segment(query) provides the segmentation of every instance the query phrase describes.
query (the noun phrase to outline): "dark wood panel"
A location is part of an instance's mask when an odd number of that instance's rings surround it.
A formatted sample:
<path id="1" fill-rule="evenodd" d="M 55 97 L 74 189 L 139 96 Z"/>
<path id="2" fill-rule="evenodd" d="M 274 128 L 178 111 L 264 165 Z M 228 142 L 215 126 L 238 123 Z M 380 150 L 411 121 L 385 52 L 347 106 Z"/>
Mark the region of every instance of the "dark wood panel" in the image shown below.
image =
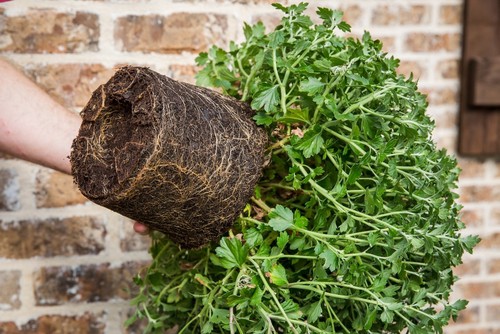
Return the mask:
<path id="1" fill-rule="evenodd" d="M 463 46 L 461 72 L 461 85 L 458 152 L 463 155 L 484 157 L 493 156 L 500 157 L 500 0 L 465 0 Z"/>

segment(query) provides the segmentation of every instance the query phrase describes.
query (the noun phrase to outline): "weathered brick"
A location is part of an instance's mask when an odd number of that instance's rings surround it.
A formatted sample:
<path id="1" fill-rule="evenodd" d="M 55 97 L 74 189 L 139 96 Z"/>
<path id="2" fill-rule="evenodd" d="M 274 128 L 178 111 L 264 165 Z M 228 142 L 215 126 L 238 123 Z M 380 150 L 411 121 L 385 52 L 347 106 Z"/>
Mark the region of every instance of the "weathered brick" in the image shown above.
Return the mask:
<path id="1" fill-rule="evenodd" d="M 496 298 L 500 297 L 500 281 L 486 282 L 475 282 L 461 283 L 457 283 L 457 289 L 459 289 L 463 297 L 468 300 L 475 299 L 489 299 Z"/>
<path id="2" fill-rule="evenodd" d="M 486 308 L 486 321 L 493 321 L 491 322 L 498 321 L 500 318 L 500 304 L 495 304 L 493 305 L 488 305 Z"/>
<path id="3" fill-rule="evenodd" d="M 378 40 L 383 43 L 383 51 L 391 53 L 397 52 L 396 39 L 394 36 L 381 35 L 373 34 L 373 39 Z"/>
<path id="4" fill-rule="evenodd" d="M 34 274 L 34 292 L 36 305 L 61 305 L 69 303 L 88 302 L 102 302 L 116 300 L 126 300 L 135 295 L 137 289 L 133 282 L 133 276 L 146 264 L 135 262 L 125 262 L 118 267 L 114 267 L 107 263 L 98 265 L 94 264 L 74 267 L 48 267 L 42 268 Z"/>
<path id="5" fill-rule="evenodd" d="M 105 313 L 96 314 L 85 313 L 81 315 L 70 316 L 64 315 L 44 315 L 20 325 L 13 322 L 0 322 L 0 333 L 3 334 L 105 334 Z"/>
<path id="6" fill-rule="evenodd" d="M 143 251 L 148 250 L 151 244 L 151 237 L 147 236 L 140 235 L 134 232 L 134 231 L 131 227 L 132 221 L 126 222 L 121 227 L 122 231 L 120 237 L 120 246 L 123 252 L 139 251 Z"/>
<path id="7" fill-rule="evenodd" d="M 498 328 L 489 328 L 485 327 L 487 328 L 475 328 L 473 329 L 469 328 L 467 329 L 454 331 L 453 334 L 500 334 L 500 329 Z"/>
<path id="8" fill-rule="evenodd" d="M 477 245 L 475 249 L 479 249 L 482 248 L 500 250 L 500 232 L 494 232 L 487 235 L 483 235 L 482 234 L 480 243 Z"/>
<path id="9" fill-rule="evenodd" d="M 174 64 L 169 66 L 169 71 L 168 75 L 172 78 L 176 80 L 193 84 L 195 83 L 195 76 L 199 69 L 197 66 L 189 65 L 178 65 Z"/>
<path id="10" fill-rule="evenodd" d="M 460 25 L 462 21 L 462 16 L 463 6 L 461 5 L 449 4 L 451 5 L 442 5 L 439 9 L 439 23 L 443 24 L 456 25 Z"/>
<path id="11" fill-rule="evenodd" d="M 12 169 L 0 169 L 0 211 L 14 211 L 20 209 L 20 199 L 19 201 L 20 186 L 16 170 Z"/>
<path id="12" fill-rule="evenodd" d="M 460 196 L 460 201 L 464 203 L 469 202 L 489 202 L 500 201 L 500 191 L 499 187 L 494 186 L 490 185 L 468 185 L 466 186 L 461 186 L 459 190 Z"/>
<path id="13" fill-rule="evenodd" d="M 483 210 L 479 209 L 463 209 L 461 212 L 461 218 L 464 224 L 468 227 L 482 227 L 484 224 L 484 217 L 485 215 Z"/>
<path id="14" fill-rule="evenodd" d="M 435 112 L 434 113 L 432 109 L 428 111 L 428 115 L 435 121 L 435 125 L 437 129 L 453 129 L 457 127 L 458 125 L 458 116 L 455 110 L 445 110 L 447 111 L 440 110 Z"/>
<path id="15" fill-rule="evenodd" d="M 98 41 L 100 32 L 98 19 L 97 15 L 85 12 L 68 13 L 39 9 L 15 16 L 3 16 L 3 22 L 0 26 L 0 51 L 7 51 L 17 53 L 77 53 L 98 50 Z"/>
<path id="16" fill-rule="evenodd" d="M 457 59 L 449 59 L 445 60 L 442 60 L 438 62 L 437 67 L 437 71 L 442 78 L 447 79 L 459 79 L 459 60 Z"/>
<path id="17" fill-rule="evenodd" d="M 113 74 L 114 70 L 99 64 L 55 64 L 51 65 L 27 65 L 26 70 L 27 74 L 42 88 L 61 104 L 68 108 L 81 108 L 87 103 L 91 96 L 91 93 L 101 84 L 105 83 Z"/>
<path id="18" fill-rule="evenodd" d="M 87 200 L 81 193 L 76 185 L 74 184 L 72 176 L 57 172 L 49 172 L 45 170 L 41 170 L 36 177 L 36 189 L 35 193 L 36 199 L 36 204 L 38 208 L 52 208 L 85 203 Z"/>
<path id="19" fill-rule="evenodd" d="M 414 33 L 410 33 L 406 36 L 405 41 L 405 50 L 412 52 L 458 52 L 460 48 L 461 35 L 457 33 L 439 34 L 441 33 L 426 33 L 416 32 Z"/>
<path id="20" fill-rule="evenodd" d="M 438 87 L 427 87 L 419 89 L 422 93 L 427 95 L 427 99 L 430 106 L 447 105 L 456 105 L 458 102 L 458 92 L 457 88 L 453 87 L 446 87 L 442 88 Z"/>
<path id="21" fill-rule="evenodd" d="M 409 77 L 412 74 L 415 79 L 424 79 L 427 75 L 427 69 L 426 65 L 420 62 L 416 61 L 407 61 L 401 60 L 400 65 L 397 70 L 398 73 L 404 75 L 405 77 Z"/>
<path id="22" fill-rule="evenodd" d="M 492 208 L 491 213 L 490 219 L 490 223 L 491 225 L 495 225 L 500 226 L 500 208 L 496 207 L 494 208 Z"/>
<path id="23" fill-rule="evenodd" d="M 479 160 L 474 158 L 468 158 L 460 157 L 458 160 L 458 166 L 461 168 L 460 179 L 481 178 L 485 176 L 485 166 L 484 161 Z"/>
<path id="24" fill-rule="evenodd" d="M 490 259 L 487 263 L 487 269 L 489 274 L 499 274 L 500 272 L 500 258 L 492 258 L 494 259 Z"/>
<path id="25" fill-rule="evenodd" d="M 21 271 L 0 271 L 0 280 L 2 287 L 0 290 L 0 311 L 4 311 L 8 310 L 19 309 L 21 305 L 20 296 L 20 283 Z"/>
<path id="26" fill-rule="evenodd" d="M 174 53 L 191 52 L 196 53 L 207 50 L 210 45 L 215 44 L 222 46 L 227 44 L 228 36 L 227 32 L 228 28 L 228 20 L 225 15 L 201 13 L 176 13 L 168 16 L 150 15 L 143 16 L 131 15 L 118 18 L 115 23 L 115 39 L 119 44 L 118 48 L 124 51 L 138 51 L 148 53 L 152 52 L 161 53 Z"/>
<path id="27" fill-rule="evenodd" d="M 453 268 L 453 270 L 454 274 L 460 277 L 478 275 L 480 272 L 480 261 L 476 259 L 466 259 L 462 264 L 458 266 Z"/>
<path id="28" fill-rule="evenodd" d="M 93 217 L 72 217 L 63 219 L 58 218 L 26 220 L 10 222 L 0 222 L 0 258 L 19 259 L 35 257 L 71 256 L 76 255 L 97 254 L 104 250 L 105 244 L 106 228 L 104 222 L 100 221 Z"/>
<path id="29" fill-rule="evenodd" d="M 477 306 L 469 306 L 464 310 L 460 311 L 457 318 L 456 323 L 461 324 L 475 323 L 479 321 L 480 317 L 480 308 Z"/>
<path id="30" fill-rule="evenodd" d="M 376 25 L 386 26 L 393 25 L 413 25 L 430 23 L 430 7 L 422 5 L 378 5 L 372 12 L 371 24 Z"/>

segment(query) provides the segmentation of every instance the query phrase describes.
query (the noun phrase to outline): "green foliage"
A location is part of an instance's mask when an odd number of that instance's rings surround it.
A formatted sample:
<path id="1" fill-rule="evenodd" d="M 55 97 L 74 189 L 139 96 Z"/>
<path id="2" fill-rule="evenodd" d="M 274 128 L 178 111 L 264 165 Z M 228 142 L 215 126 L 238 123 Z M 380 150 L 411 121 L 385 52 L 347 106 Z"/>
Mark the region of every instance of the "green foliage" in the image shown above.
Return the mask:
<path id="1" fill-rule="evenodd" d="M 434 124 L 425 114 L 427 103 L 414 81 L 397 74 L 398 61 L 382 52 L 382 44 L 366 33 L 361 40 L 339 36 L 338 31 L 349 32 L 349 26 L 341 20 L 341 12 L 319 7 L 317 14 L 324 22 L 316 25 L 304 14 L 306 3 L 287 7 L 275 4 L 285 15 L 275 31 L 266 35 L 262 24 L 244 27 L 245 41 L 240 45 L 232 44 L 229 52 L 215 47 L 197 57 L 198 64 L 204 67 L 198 74 L 198 83 L 220 88 L 227 94 L 250 103 L 256 111 L 255 121 L 267 129 L 271 142 L 269 149 L 271 158 L 252 200 L 231 231 L 220 243 L 198 250 L 183 251 L 159 234 L 154 235 L 151 251 L 154 261 L 136 280 L 141 292 L 133 301 L 137 308 L 134 318 L 148 318 L 147 332 L 161 333 L 177 324 L 181 333 L 396 333 L 406 329 L 410 333 L 442 333 L 444 325 L 467 305 L 465 301 L 449 302 L 451 287 L 456 280 L 450 268 L 459 264 L 464 251 L 470 252 L 478 241 L 476 237 L 461 237 L 459 231 L 463 226 L 458 217 L 460 207 L 455 193 L 458 171 L 456 161 L 443 150 L 437 150 L 430 138 Z"/>

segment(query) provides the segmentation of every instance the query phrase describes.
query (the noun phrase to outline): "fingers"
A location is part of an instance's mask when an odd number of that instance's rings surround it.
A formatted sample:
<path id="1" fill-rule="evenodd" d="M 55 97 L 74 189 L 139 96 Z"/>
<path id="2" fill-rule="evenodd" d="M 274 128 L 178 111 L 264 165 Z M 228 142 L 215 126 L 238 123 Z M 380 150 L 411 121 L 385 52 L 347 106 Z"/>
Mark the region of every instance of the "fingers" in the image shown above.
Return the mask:
<path id="1" fill-rule="evenodd" d="M 135 232 L 141 235 L 147 235 L 149 232 L 149 230 L 147 226 L 142 224 L 139 222 L 134 222 L 133 228 Z"/>

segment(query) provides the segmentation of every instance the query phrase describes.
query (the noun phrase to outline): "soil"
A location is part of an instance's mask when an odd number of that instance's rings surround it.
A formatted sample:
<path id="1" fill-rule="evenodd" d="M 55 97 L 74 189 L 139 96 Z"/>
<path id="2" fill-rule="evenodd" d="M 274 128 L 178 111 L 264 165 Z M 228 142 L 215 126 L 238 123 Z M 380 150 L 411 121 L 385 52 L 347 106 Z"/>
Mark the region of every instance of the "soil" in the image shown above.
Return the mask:
<path id="1" fill-rule="evenodd" d="M 222 95 L 211 90 L 175 81 L 145 67 L 128 67 L 120 68 L 109 81 L 97 89 L 81 113 L 83 120 L 78 137 L 74 141 L 71 155 L 72 171 L 76 182 L 85 196 L 97 203 L 143 223 L 152 229 L 165 233 L 174 241 L 186 248 L 198 247 L 218 238 L 228 230 L 248 201 L 261 174 L 264 150 L 267 142 L 267 134 L 251 120 L 252 112 L 248 105 Z"/>

